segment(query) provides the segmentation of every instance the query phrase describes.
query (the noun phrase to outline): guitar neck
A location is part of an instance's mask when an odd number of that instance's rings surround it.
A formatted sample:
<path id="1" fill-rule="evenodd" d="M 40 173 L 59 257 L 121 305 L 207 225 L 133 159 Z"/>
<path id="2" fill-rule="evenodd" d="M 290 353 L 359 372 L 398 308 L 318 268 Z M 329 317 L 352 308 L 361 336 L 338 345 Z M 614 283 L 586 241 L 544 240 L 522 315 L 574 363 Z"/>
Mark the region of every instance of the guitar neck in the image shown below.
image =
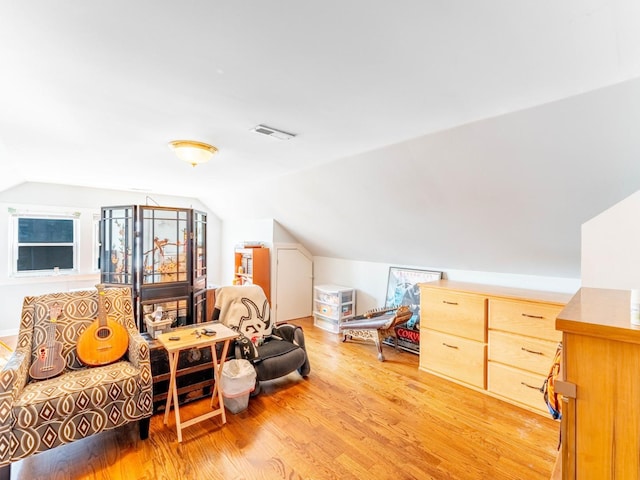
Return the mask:
<path id="1" fill-rule="evenodd" d="M 49 311 L 47 329 L 47 333 L 46 344 L 51 347 L 56 341 L 56 336 L 57 320 L 61 312 L 61 308 L 57 302 L 53 306 L 49 307 Z"/>
<path id="2" fill-rule="evenodd" d="M 56 325 L 55 320 L 50 317 L 49 320 L 47 327 L 47 337 L 46 342 L 48 346 L 52 346 L 55 341 Z"/>
<path id="3" fill-rule="evenodd" d="M 105 296 L 105 292 L 104 285 L 100 284 L 96 286 L 98 293 L 98 318 L 99 324 L 102 328 L 107 325 L 106 311 L 104 303 Z"/>

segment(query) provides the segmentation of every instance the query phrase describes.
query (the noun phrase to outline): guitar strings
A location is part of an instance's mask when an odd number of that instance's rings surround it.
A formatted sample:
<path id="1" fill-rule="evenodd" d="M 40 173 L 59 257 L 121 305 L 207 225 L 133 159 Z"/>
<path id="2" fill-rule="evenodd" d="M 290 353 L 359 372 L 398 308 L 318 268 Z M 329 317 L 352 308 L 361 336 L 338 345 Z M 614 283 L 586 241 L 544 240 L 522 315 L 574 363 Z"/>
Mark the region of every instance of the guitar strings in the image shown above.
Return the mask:
<path id="1" fill-rule="evenodd" d="M 49 309 L 49 322 L 47 326 L 47 349 L 46 353 L 45 366 L 46 370 L 50 370 L 52 367 L 52 350 L 54 343 L 55 339 L 54 337 L 52 341 L 52 334 L 55 338 L 55 325 L 52 318 L 51 313 L 51 309 Z"/>

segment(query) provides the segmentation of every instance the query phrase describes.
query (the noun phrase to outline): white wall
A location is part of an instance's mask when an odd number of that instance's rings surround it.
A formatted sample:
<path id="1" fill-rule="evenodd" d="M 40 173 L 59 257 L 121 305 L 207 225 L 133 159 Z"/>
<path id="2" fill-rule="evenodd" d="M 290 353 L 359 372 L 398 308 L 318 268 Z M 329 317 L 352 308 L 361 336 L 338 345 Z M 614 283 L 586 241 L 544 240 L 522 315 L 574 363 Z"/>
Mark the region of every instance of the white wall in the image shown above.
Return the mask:
<path id="1" fill-rule="evenodd" d="M 273 225 L 273 243 L 292 244 L 298 243 L 298 240 L 285 228 L 281 224 L 274 220 Z"/>
<path id="2" fill-rule="evenodd" d="M 640 188 L 640 137 L 636 132 L 640 121 L 640 79 L 502 116 L 486 119 L 389 145 L 266 181 L 256 181 L 239 196 L 235 187 L 211 189 L 211 202 L 225 218 L 275 218 L 315 255 L 373 262 L 390 262 L 401 265 L 441 265 L 458 270 L 575 278 L 581 276 L 580 225 Z"/>
<path id="3" fill-rule="evenodd" d="M 356 308 L 358 315 L 368 310 L 384 306 L 389 269 L 390 266 L 428 270 L 443 271 L 443 277 L 450 280 L 529 289 L 570 293 L 575 293 L 580 287 L 580 279 L 509 274 L 456 270 L 439 267 L 408 265 L 392 265 L 384 263 L 366 262 L 315 256 L 314 261 L 314 285 L 329 284 L 341 285 L 357 289 Z"/>
<path id="4" fill-rule="evenodd" d="M 164 206 L 192 208 L 207 212 L 207 238 L 208 242 L 207 261 L 208 281 L 215 283 L 220 281 L 220 240 L 221 220 L 196 199 L 191 198 L 155 195 L 150 200 L 145 193 L 110 190 L 103 190 L 80 187 L 35 183 L 26 183 L 0 193 L 0 297 L 3 301 L 0 307 L 0 336 L 16 333 L 19 326 L 23 297 L 78 288 L 90 288 L 99 282 L 99 273 L 93 269 L 92 261 L 94 244 L 93 229 L 93 215 L 100 215 L 100 206 L 146 204 L 155 205 L 156 202 Z M 12 217 L 9 209 L 45 214 L 50 213 L 79 213 L 80 228 L 79 251 L 79 270 L 77 274 L 62 274 L 55 276 L 23 277 L 17 278 L 10 275 L 11 269 L 10 238 Z"/>
<path id="5" fill-rule="evenodd" d="M 581 261 L 582 277 L 582 285 L 586 287 L 621 289 L 640 289 L 640 191 L 638 191 L 582 225 L 582 257 Z"/>

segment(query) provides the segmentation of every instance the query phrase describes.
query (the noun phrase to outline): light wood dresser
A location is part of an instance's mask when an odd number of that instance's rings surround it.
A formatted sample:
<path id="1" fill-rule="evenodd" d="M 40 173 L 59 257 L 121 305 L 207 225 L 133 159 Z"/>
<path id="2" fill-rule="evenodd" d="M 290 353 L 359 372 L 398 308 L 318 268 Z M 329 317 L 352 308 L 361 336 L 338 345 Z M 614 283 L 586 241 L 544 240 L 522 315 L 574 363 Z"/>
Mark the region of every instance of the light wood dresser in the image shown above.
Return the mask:
<path id="1" fill-rule="evenodd" d="M 614 290 L 582 288 L 558 316 L 556 327 L 563 332 L 563 359 L 561 373 L 562 381 L 556 384 L 557 391 L 563 394 L 562 443 L 562 463 L 563 479 L 621 479 L 632 480 L 640 478 L 640 327 L 630 325 L 630 292 L 626 290 Z"/>
<path id="2" fill-rule="evenodd" d="M 502 399 L 537 413 L 549 414 L 540 389 L 551 367 L 561 334 L 555 327 L 556 316 L 571 298 L 569 294 L 529 290 L 442 280 L 421 285 L 420 368 L 424 370 Z"/>

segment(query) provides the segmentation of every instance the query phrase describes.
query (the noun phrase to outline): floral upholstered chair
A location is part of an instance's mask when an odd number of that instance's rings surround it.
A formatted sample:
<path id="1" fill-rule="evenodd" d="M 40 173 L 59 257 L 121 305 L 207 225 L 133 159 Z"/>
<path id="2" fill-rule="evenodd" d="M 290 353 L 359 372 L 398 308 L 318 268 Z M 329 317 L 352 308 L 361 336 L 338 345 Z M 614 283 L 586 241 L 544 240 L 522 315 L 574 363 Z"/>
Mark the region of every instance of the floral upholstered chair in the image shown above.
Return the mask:
<path id="1" fill-rule="evenodd" d="M 109 319 L 124 326 L 128 335 L 128 350 L 122 358 L 111 364 L 88 368 L 78 359 L 76 347 L 79 335 L 93 323 L 98 315 L 98 290 L 91 290 L 24 297 L 17 347 L 0 373 L 0 479 L 9 478 L 11 463 L 37 453 L 133 422 L 138 422 L 141 440 L 148 438 L 149 422 L 152 412 L 152 378 L 148 345 L 137 329 L 133 317 L 131 290 L 127 288 L 104 289 L 103 303 L 104 312 Z M 62 373 L 52 378 L 34 380 L 30 375 L 31 364 L 38 361 L 39 347 L 54 336 L 61 343 Z M 51 321 L 50 313 L 52 308 L 60 312 L 55 321 Z"/>

